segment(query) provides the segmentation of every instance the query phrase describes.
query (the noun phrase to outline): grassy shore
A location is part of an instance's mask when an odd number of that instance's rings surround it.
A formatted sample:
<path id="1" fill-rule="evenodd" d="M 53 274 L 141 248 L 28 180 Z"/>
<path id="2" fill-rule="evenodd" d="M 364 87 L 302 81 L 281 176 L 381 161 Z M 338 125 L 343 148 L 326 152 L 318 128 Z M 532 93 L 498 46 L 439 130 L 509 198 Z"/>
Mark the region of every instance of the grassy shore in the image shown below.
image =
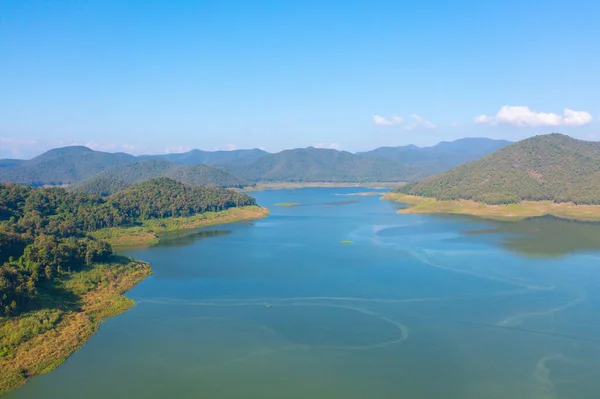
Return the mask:
<path id="1" fill-rule="evenodd" d="M 57 286 L 51 287 L 53 295 L 47 295 L 47 299 L 40 309 L 26 313 L 16 318 L 0 318 L 0 395 L 23 384 L 32 376 L 49 372 L 65 361 L 70 355 L 81 347 L 90 336 L 96 332 L 103 319 L 122 313 L 134 305 L 134 301 L 122 295 L 152 273 L 149 264 L 115 256 L 115 262 L 108 264 L 98 264 L 81 271 L 72 273 L 69 277 L 58 281 Z"/>
<path id="2" fill-rule="evenodd" d="M 400 186 L 404 184 L 400 182 L 393 183 L 389 182 L 367 182 L 361 183 L 339 182 L 340 183 L 332 182 L 317 182 L 291 183 L 282 182 L 280 183 L 260 183 L 252 187 L 247 187 L 242 191 L 250 192 L 257 191 L 290 189 L 309 188 L 334 188 L 338 187 L 341 188 L 354 187 L 391 188 Z"/>
<path id="3" fill-rule="evenodd" d="M 413 206 L 398 211 L 399 213 L 412 214 L 446 214 L 469 215 L 498 220 L 521 220 L 527 218 L 548 215 L 571 220 L 594 221 L 600 221 L 600 206 L 592 205 L 576 205 L 572 203 L 555 203 L 551 201 L 523 201 L 517 204 L 499 205 L 489 205 L 468 200 L 442 201 L 431 198 L 421 197 L 397 193 L 389 193 L 380 198 L 408 204 Z"/>
<path id="4" fill-rule="evenodd" d="M 135 246 L 152 245 L 158 243 L 160 236 L 170 232 L 236 222 L 238 221 L 259 219 L 266 217 L 269 213 L 268 209 L 258 206 L 247 206 L 249 207 L 231 208 L 225 211 L 215 212 L 208 212 L 188 217 L 161 219 L 157 219 L 144 221 L 141 225 L 127 228 L 109 228 L 100 230 L 93 233 L 94 237 L 104 240 L 110 243 L 114 246 Z"/>

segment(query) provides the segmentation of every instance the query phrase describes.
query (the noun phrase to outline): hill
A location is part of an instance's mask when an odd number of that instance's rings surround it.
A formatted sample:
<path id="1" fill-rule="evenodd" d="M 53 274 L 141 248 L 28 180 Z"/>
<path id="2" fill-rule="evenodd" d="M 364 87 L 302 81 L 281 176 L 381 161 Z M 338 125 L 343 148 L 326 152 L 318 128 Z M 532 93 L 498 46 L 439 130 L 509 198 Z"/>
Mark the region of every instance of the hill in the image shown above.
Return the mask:
<path id="1" fill-rule="evenodd" d="M 361 182 L 409 181 L 424 176 L 420 169 L 408 166 L 403 166 L 386 159 L 359 156 L 348 152 L 326 149 L 310 148 L 287 150 L 274 154 L 270 154 L 252 162 L 244 164 L 231 164 L 217 166 L 251 182 Z"/>
<path id="2" fill-rule="evenodd" d="M 441 173 L 461 164 L 478 159 L 511 143 L 509 141 L 484 138 L 465 138 L 450 142 L 443 141 L 434 146 L 428 147 L 419 147 L 412 145 L 396 147 L 381 147 L 367 152 L 357 153 L 357 155 L 382 158 L 388 159 L 403 165 L 408 165 L 421 168 L 429 175 Z"/>
<path id="3" fill-rule="evenodd" d="M 159 158 L 178 164 L 188 165 L 191 164 L 201 164 L 210 165 L 234 163 L 244 163 L 253 161 L 268 154 L 267 152 L 259 149 L 220 151 L 206 151 L 194 149 L 188 152 L 184 153 L 157 155 L 148 155 L 140 156 L 141 159 L 154 158 Z"/>
<path id="4" fill-rule="evenodd" d="M 0 168 L 7 167 L 12 167 L 21 165 L 24 161 L 25 162 L 24 160 L 16 159 L 0 159 Z"/>
<path id="5" fill-rule="evenodd" d="M 478 160 L 459 166 L 439 175 L 431 177 L 417 183 L 412 183 L 396 190 L 401 193 L 444 200 L 466 199 L 489 204 L 503 204 L 524 201 L 536 201 L 573 202 L 577 204 L 600 204 L 600 143 L 577 140 L 565 135 L 555 133 L 530 138 L 505 147 Z"/>
<path id="6" fill-rule="evenodd" d="M 126 165 L 137 160 L 134 156 L 123 153 L 110 153 L 95 151 L 83 146 L 73 146 L 53 149 L 30 160 L 18 162 L 14 166 L 0 167 L 0 182 L 10 182 L 29 185 L 55 185 L 70 184 L 81 181 L 109 168 Z"/>
<path id="7" fill-rule="evenodd" d="M 141 182 L 160 177 L 167 177 L 183 183 L 198 186 L 221 187 L 246 187 L 247 182 L 222 170 L 204 165 L 177 165 L 164 159 L 151 159 L 146 161 L 136 162 L 123 166 L 108 169 L 77 185 L 72 189 L 90 194 L 109 195 Z"/>

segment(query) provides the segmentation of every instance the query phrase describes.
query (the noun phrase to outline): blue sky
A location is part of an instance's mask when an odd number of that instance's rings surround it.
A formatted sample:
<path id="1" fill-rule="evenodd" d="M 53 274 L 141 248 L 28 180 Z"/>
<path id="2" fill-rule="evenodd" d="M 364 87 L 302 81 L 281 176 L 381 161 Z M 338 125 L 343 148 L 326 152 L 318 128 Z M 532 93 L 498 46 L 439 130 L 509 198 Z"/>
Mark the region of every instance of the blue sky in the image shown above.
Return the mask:
<path id="1" fill-rule="evenodd" d="M 141 153 L 177 152 L 191 148 L 214 149 L 262 147 L 269 151 L 312 145 L 358 151 L 385 145 L 429 145 L 462 137 L 478 136 L 516 140 L 533 135 L 557 131 L 585 139 L 600 139 L 600 78 L 600 2 L 591 0 L 419 1 L 291 1 L 225 1 L 89 0 L 85 1 L 1 0 L 0 5 L 0 156 L 28 157 L 52 147 L 76 143 L 110 151 Z"/>

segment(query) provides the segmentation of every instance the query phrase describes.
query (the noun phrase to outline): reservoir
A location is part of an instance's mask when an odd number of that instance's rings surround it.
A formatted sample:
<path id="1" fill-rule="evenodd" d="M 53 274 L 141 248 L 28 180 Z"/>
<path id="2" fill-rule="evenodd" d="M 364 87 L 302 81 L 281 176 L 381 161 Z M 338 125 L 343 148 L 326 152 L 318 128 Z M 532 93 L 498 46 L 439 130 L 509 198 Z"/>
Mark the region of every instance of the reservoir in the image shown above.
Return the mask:
<path id="1" fill-rule="evenodd" d="M 514 222 L 498 222 L 459 216 L 396 214 L 401 205 L 379 200 L 378 196 L 357 196 L 366 188 L 311 188 L 251 193 L 272 212 L 268 219 L 214 227 L 167 237 L 156 247 L 126 250 L 126 255 L 152 263 L 153 275 L 126 294 L 137 302 L 136 308 L 106 321 L 85 345 L 57 369 L 6 395 L 9 399 L 200 398 L 275 398 L 546 399 L 587 399 L 599 396 L 600 384 L 600 225 L 543 218 Z M 290 202 L 297 206 L 274 206 Z"/>

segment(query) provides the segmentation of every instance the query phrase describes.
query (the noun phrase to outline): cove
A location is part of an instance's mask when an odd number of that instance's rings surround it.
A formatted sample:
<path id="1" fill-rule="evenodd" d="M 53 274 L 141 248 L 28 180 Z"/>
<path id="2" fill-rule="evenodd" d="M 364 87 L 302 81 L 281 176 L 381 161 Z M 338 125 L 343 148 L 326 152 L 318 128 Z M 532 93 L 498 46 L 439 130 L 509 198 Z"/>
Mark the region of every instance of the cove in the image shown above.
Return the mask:
<path id="1" fill-rule="evenodd" d="M 600 225 L 543 218 L 511 222 L 497 222 L 459 216 L 396 214 L 399 204 L 379 200 L 378 196 L 352 196 L 352 201 L 341 201 L 339 196 L 364 192 L 368 189 L 335 187 L 255 192 L 258 203 L 271 209 L 271 215 L 263 220 L 212 227 L 165 237 L 161 243 L 149 248 L 128 250 L 125 254 L 152 264 L 154 274 L 127 293 L 138 305 L 125 313 L 106 321 L 84 347 L 53 372 L 32 379 L 29 383 L 5 396 L 11 399 L 52 398 L 322 398 L 589 399 L 600 393 L 600 281 L 599 277 Z M 297 203 L 303 206 L 275 207 L 279 203 Z"/>

